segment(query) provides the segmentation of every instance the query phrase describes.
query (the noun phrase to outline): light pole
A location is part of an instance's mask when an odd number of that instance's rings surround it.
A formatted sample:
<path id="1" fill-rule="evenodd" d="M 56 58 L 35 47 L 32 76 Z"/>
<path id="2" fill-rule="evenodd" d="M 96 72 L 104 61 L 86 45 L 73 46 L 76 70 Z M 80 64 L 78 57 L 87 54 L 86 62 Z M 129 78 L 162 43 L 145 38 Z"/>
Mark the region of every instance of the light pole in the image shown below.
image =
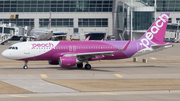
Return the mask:
<path id="1" fill-rule="evenodd" d="M 157 5 L 156 4 L 156 0 L 155 1 L 154 5 L 155 9 L 155 14 L 154 15 L 155 17 L 154 17 L 156 21 L 156 10 Z"/>
<path id="2" fill-rule="evenodd" d="M 133 4 L 132 0 L 131 1 L 131 41 L 132 39 L 132 19 L 133 15 L 132 17 Z"/>

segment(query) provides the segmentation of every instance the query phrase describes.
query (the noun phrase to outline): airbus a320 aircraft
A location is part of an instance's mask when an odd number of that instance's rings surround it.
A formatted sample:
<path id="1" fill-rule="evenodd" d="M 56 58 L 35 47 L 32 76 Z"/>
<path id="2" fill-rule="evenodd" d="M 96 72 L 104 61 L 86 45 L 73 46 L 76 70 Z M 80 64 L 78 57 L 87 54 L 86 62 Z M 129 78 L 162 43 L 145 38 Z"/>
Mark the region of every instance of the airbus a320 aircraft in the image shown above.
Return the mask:
<path id="1" fill-rule="evenodd" d="M 50 14 L 48 26 L 47 28 L 35 28 L 30 31 L 30 36 L 28 36 L 26 37 L 36 40 L 34 41 L 38 41 L 47 40 L 51 38 L 53 34 L 53 31 L 51 31 L 51 11 Z M 23 37 L 19 40 L 22 42 L 23 41 L 25 37 Z"/>
<path id="2" fill-rule="evenodd" d="M 25 42 L 17 43 L 13 45 L 2 53 L 2 56 L 7 58 L 10 59 L 20 60 L 25 61 L 25 65 L 23 66 L 24 70 L 28 68 L 27 63 L 29 61 L 48 60 L 50 65 L 59 65 L 62 67 L 69 67 L 77 65 L 78 69 L 83 67 L 83 62 L 85 62 L 86 63 L 85 68 L 87 69 L 91 69 L 91 65 L 87 63 L 89 62 L 88 61 L 100 60 L 104 60 L 123 59 L 133 57 L 153 52 L 161 50 L 173 46 L 171 43 L 167 43 L 163 42 L 164 37 L 168 21 L 169 15 L 169 13 L 164 13 L 159 16 L 159 17 L 152 25 L 148 30 L 140 39 L 134 41 L 128 40 L 130 41 L 43 41 Z"/>

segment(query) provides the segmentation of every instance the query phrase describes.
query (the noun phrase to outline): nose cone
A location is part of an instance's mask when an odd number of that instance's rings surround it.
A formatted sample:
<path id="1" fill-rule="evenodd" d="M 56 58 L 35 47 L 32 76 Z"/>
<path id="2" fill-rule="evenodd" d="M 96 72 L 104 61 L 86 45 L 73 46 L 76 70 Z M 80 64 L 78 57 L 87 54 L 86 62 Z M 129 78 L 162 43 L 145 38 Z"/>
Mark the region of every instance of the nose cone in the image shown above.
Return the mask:
<path id="1" fill-rule="evenodd" d="M 7 51 L 6 50 L 2 52 L 2 56 L 6 58 L 8 58 L 8 56 L 9 56 Z"/>

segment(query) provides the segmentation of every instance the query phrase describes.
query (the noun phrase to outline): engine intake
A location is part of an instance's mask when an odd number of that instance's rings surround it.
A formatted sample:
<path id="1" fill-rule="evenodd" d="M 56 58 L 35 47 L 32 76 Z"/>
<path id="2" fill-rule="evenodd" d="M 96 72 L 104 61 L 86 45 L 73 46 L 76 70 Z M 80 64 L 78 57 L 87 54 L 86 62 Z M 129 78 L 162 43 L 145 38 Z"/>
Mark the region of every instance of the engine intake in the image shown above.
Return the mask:
<path id="1" fill-rule="evenodd" d="M 71 67 L 76 65 L 79 61 L 76 57 L 60 57 L 59 60 L 59 65 L 62 67 Z"/>

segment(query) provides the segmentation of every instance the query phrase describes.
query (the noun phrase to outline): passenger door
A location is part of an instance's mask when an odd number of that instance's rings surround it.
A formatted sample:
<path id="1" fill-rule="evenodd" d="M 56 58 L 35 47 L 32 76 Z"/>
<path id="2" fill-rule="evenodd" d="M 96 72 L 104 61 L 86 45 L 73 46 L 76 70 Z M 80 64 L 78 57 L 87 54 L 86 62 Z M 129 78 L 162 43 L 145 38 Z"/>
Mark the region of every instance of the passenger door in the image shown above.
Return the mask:
<path id="1" fill-rule="evenodd" d="M 30 54 L 30 45 L 31 44 L 28 43 L 24 44 L 24 54 Z"/>

